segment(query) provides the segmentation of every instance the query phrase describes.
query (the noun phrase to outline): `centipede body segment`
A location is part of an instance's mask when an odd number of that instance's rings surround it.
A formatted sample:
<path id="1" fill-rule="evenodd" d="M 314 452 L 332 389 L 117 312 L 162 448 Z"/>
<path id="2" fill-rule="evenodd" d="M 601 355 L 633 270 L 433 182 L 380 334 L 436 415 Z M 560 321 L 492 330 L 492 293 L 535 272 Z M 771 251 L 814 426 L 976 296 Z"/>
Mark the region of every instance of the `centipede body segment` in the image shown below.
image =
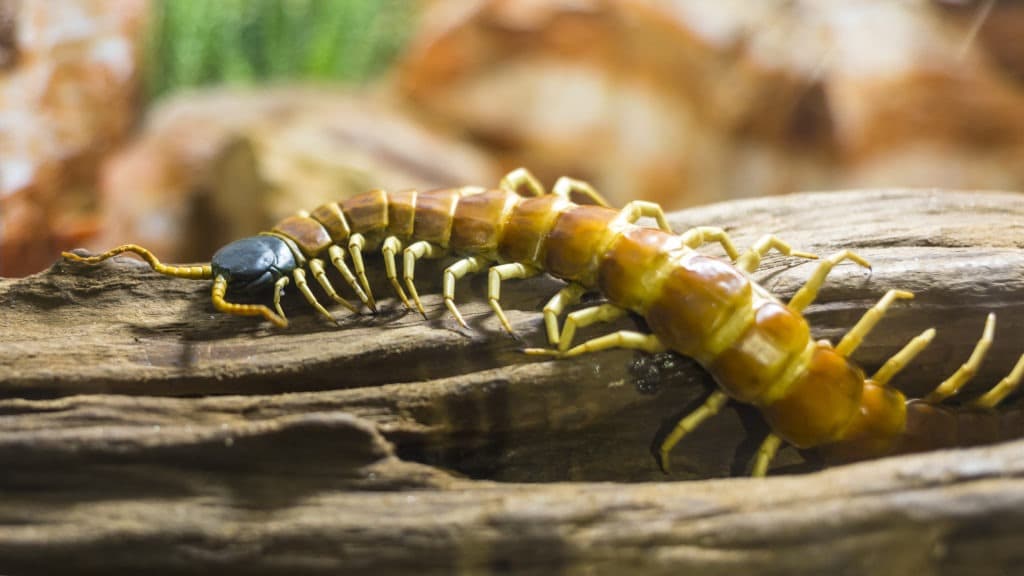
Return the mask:
<path id="1" fill-rule="evenodd" d="M 923 449 L 971 444 L 983 435 L 991 440 L 1024 435 L 1024 421 L 1001 419 L 995 408 L 1024 378 L 1024 355 L 1005 379 L 962 411 L 938 404 L 958 391 L 974 374 L 994 335 L 995 317 L 990 315 L 978 346 L 965 365 L 927 397 L 909 401 L 888 382 L 928 345 L 936 333 L 930 329 L 914 339 L 870 378 L 849 359 L 892 304 L 913 294 L 892 289 L 835 345 L 813 339 L 802 311 L 813 302 L 831 269 L 846 260 L 868 268 L 861 256 L 847 250 L 823 258 L 806 284 L 785 304 L 750 278 L 769 250 L 796 257 L 816 259 L 769 234 L 741 253 L 721 228 L 704 226 L 674 234 L 658 205 L 637 200 L 615 211 L 585 182 L 562 177 L 548 194 L 527 170 L 509 172 L 496 189 L 468 187 L 430 191 L 371 192 L 286 218 L 268 232 L 231 243 L 217 252 L 209 265 L 167 266 L 142 247 L 129 244 L 89 258 L 65 252 L 65 259 L 93 264 L 124 252 L 138 253 L 158 272 L 176 277 L 213 280 L 212 303 L 217 310 L 236 315 L 259 316 L 282 328 L 288 324 L 279 302 L 282 289 L 292 283 L 319 315 L 332 322 L 333 316 L 312 291 L 313 283 L 332 301 L 354 311 L 358 308 L 332 284 L 326 269 L 333 266 L 357 301 L 373 312 L 378 306 L 366 273 L 365 252 L 380 251 L 389 285 L 403 304 L 426 315 L 414 281 L 417 261 L 453 255 L 458 259 L 443 271 L 443 295 L 446 307 L 460 324 L 466 324 L 454 300 L 457 282 L 469 274 L 488 273 L 488 302 L 505 330 L 513 330 L 500 305 L 501 282 L 547 273 L 567 283 L 544 307 L 544 324 L 551 348 L 525 350 L 529 354 L 565 357 L 619 347 L 657 353 L 668 350 L 695 358 L 710 372 L 719 386 L 698 409 L 682 418 L 660 446 L 658 463 L 667 471 L 670 451 L 684 436 L 719 411 L 730 399 L 757 406 L 772 430 L 757 453 L 752 472 L 762 476 L 782 443 L 818 451 L 831 461 L 849 461 Z M 614 320 L 629 312 L 642 316 L 652 332 L 621 330 L 573 345 L 578 328 Z M 231 302 L 230 294 L 262 294 L 271 293 L 272 305 Z M 719 243 L 731 262 L 698 253 L 695 249 L 708 243 Z M 599 293 L 607 302 L 565 313 L 588 293 Z M 644 216 L 655 220 L 656 229 L 636 224 Z M 588 200 L 587 205 L 573 202 L 573 193 Z M 991 429 L 987 435 L 970 432 L 979 428 Z"/>

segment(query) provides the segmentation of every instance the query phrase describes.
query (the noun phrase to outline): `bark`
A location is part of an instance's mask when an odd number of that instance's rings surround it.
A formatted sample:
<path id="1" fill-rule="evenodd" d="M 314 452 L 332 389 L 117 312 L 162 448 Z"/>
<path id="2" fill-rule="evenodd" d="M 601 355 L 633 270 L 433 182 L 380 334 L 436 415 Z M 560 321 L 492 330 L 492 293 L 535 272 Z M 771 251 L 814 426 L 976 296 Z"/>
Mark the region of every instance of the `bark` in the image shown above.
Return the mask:
<path id="1" fill-rule="evenodd" d="M 61 570 L 112 572 L 264 572 L 372 569 L 380 573 L 529 572 L 733 572 L 744 569 L 772 573 L 1001 573 L 1020 561 L 1018 542 L 1024 526 L 1024 443 L 872 462 L 795 476 L 783 474 L 815 468 L 792 450 L 783 450 L 769 480 L 731 479 L 676 481 L 742 474 L 765 429 L 755 411 L 731 407 L 675 449 L 673 475 L 662 475 L 648 452 L 679 416 L 708 394 L 712 383 L 699 367 L 678 357 L 609 352 L 569 361 L 539 360 L 519 353 L 523 346 L 544 345 L 539 310 L 559 283 L 546 278 L 506 283 L 501 295 L 518 337 L 505 336 L 487 307 L 485 277 L 461 282 L 456 297 L 472 329 L 458 329 L 436 295 L 440 266 L 417 268 L 418 283 L 429 307 L 427 322 L 386 299 L 378 316 L 338 314 L 339 326 L 330 326 L 296 298 L 286 302 L 290 328 L 213 313 L 207 283 L 165 278 L 126 258 L 93 267 L 62 263 L 35 277 L 0 281 L 0 570 L 13 573 Z M 670 218 L 678 231 L 693 225 L 725 226 L 741 247 L 772 231 L 799 249 L 825 254 L 850 247 L 873 263 L 871 273 L 848 263 L 836 268 L 808 316 L 816 336 L 835 339 L 889 288 L 910 289 L 918 298 L 895 307 L 855 356 L 869 371 L 927 326 L 938 327 L 937 341 L 895 383 L 915 396 L 935 386 L 969 356 L 987 312 L 998 313 L 997 339 L 968 396 L 995 384 L 1021 355 L 1024 196 L 1005 193 L 890 190 L 813 194 L 726 203 L 676 213 Z M 781 298 L 792 294 L 814 271 L 814 263 L 771 255 L 755 276 Z M 377 276 L 373 283 L 382 298 L 386 284 Z"/>

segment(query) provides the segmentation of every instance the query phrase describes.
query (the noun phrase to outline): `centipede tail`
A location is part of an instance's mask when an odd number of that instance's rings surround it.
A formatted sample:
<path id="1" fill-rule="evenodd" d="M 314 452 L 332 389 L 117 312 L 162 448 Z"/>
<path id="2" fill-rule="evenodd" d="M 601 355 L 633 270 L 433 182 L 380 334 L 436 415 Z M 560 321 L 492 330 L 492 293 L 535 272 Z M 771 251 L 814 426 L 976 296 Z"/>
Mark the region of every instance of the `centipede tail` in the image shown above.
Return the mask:
<path id="1" fill-rule="evenodd" d="M 707 368 L 719 386 L 700 407 L 680 420 L 658 449 L 659 463 L 667 472 L 673 447 L 731 400 L 751 404 L 760 410 L 772 430 L 756 453 L 753 475 L 764 475 L 782 444 L 820 452 L 830 461 L 841 462 L 938 447 L 970 445 L 981 440 L 1024 435 L 1024 418 L 995 408 L 1024 378 L 1024 355 L 1006 378 L 964 410 L 939 405 L 966 384 L 981 362 L 994 335 L 995 317 L 990 315 L 978 346 L 964 366 L 926 397 L 909 401 L 888 383 L 935 337 L 934 329 L 920 334 L 869 378 L 850 358 L 891 306 L 913 294 L 892 289 L 835 345 L 813 339 L 802 311 L 813 302 L 833 268 L 846 261 L 870 269 L 868 262 L 848 249 L 822 259 L 805 285 L 785 304 L 750 278 L 764 256 L 773 250 L 792 257 L 814 259 L 818 256 L 796 250 L 775 235 L 766 235 L 741 253 L 723 229 L 702 225 L 675 235 L 658 205 L 637 200 L 616 211 L 587 183 L 562 177 L 549 192 L 524 168 L 506 174 L 496 189 L 465 187 L 430 191 L 370 192 L 285 218 L 267 232 L 227 244 L 206 264 L 191 266 L 164 265 L 144 248 L 129 244 L 91 258 L 65 253 L 67 259 L 92 265 L 122 252 L 135 252 L 160 273 L 183 278 L 213 280 L 212 303 L 218 311 L 245 316 L 259 316 L 282 328 L 288 325 L 279 301 L 283 288 L 292 283 L 318 315 L 333 323 L 334 317 L 312 291 L 315 284 L 330 300 L 354 312 L 356 308 L 328 278 L 328 263 L 338 271 L 346 288 L 364 308 L 375 312 L 378 304 L 367 276 L 365 254 L 379 250 L 389 286 L 403 305 L 427 316 L 414 280 L 418 261 L 453 256 L 457 259 L 443 271 L 442 295 L 446 309 L 460 325 L 467 326 L 454 298 L 458 281 L 471 274 L 488 273 L 488 302 L 504 330 L 514 330 L 500 304 L 501 282 L 547 273 L 567 283 L 543 308 L 548 347 L 526 349 L 528 354 L 567 357 L 619 347 L 652 353 L 666 350 L 690 356 Z M 621 330 L 573 345 L 576 331 L 584 326 L 613 321 L 628 312 L 644 317 L 651 333 Z M 265 295 L 270 290 L 274 305 L 233 303 L 230 294 Z M 601 294 L 606 302 L 567 313 L 587 293 Z M 729 262 L 695 251 L 704 244 L 720 244 Z M 637 225 L 641 218 L 653 219 L 656 228 Z"/>

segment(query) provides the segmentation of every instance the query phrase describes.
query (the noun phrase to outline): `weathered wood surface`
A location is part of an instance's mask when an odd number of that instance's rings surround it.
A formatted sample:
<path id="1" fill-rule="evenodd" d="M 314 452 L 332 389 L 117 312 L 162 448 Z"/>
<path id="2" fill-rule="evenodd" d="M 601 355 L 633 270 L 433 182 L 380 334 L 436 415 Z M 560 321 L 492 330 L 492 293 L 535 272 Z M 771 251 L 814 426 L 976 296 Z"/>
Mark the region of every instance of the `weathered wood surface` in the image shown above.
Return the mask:
<path id="1" fill-rule="evenodd" d="M 710 383 L 699 369 L 682 361 L 659 369 L 660 361 L 620 351 L 572 361 L 538 361 L 517 352 L 522 346 L 543 344 L 538 310 L 557 284 L 547 278 L 506 284 L 502 297 L 521 339 L 504 336 L 483 300 L 485 280 L 464 281 L 456 295 L 474 330 L 458 330 L 434 295 L 428 298 L 430 321 L 399 311 L 389 299 L 379 317 L 339 315 L 340 327 L 328 326 L 296 299 L 285 307 L 293 322 L 288 330 L 212 313 L 206 283 L 163 278 L 125 258 L 93 268 L 62 263 L 35 277 L 0 284 L 0 573 L 50 569 L 93 571 L 335 572 L 342 568 L 374 568 L 382 572 L 575 572 L 668 571 L 814 573 L 1000 573 L 1019 564 L 1024 518 L 1024 443 L 893 459 L 799 476 L 683 482 L 677 480 L 741 473 L 764 428 L 750 410 L 728 410 L 677 448 L 674 476 L 663 476 L 646 450 L 678 415 L 708 392 Z M 911 289 L 919 298 L 896 307 L 856 356 L 871 368 L 928 325 L 940 329 L 935 344 L 898 380 L 901 388 L 919 392 L 936 384 L 967 357 L 988 311 L 999 314 L 995 345 L 971 393 L 997 381 L 1024 350 L 1024 196 L 1006 193 L 893 191 L 798 195 L 709 206 L 673 214 L 674 226 L 723 225 L 744 246 L 766 231 L 820 254 L 851 247 L 874 263 L 872 272 L 840 265 L 808 314 L 816 335 L 835 339 L 890 287 Z M 811 274 L 813 263 L 771 256 L 756 276 L 774 292 L 787 297 Z M 795 453 L 785 451 L 774 473 L 808 468 Z M 436 292 L 438 267 L 417 273 L 422 292 Z"/>

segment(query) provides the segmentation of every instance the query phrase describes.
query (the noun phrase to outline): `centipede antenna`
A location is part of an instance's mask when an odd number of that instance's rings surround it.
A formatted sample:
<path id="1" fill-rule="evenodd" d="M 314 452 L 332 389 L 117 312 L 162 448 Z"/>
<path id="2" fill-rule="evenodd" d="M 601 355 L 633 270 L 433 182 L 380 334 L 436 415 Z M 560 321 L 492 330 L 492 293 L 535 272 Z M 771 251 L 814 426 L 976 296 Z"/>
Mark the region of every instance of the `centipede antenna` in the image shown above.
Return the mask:
<path id="1" fill-rule="evenodd" d="M 991 389 L 983 395 L 975 400 L 971 405 L 981 408 L 994 408 L 1007 396 L 1018 388 L 1024 378 L 1024 355 L 1022 355 L 1010 373 Z"/>
<path id="2" fill-rule="evenodd" d="M 876 384 L 880 386 L 885 386 L 917 356 L 922 351 L 930 344 L 936 333 L 935 328 L 929 328 L 906 344 L 902 349 L 887 360 L 884 364 L 870 379 Z"/>
<path id="3" fill-rule="evenodd" d="M 212 289 L 212 303 L 217 310 L 225 313 L 242 316 L 261 316 L 275 325 L 282 328 L 287 327 L 288 323 L 287 319 L 282 315 L 277 314 L 265 305 L 241 304 L 229 302 L 225 300 L 225 295 L 227 288 L 227 280 L 219 274 L 214 281 Z"/>
<path id="4" fill-rule="evenodd" d="M 866 312 L 852 329 L 847 333 L 836 347 L 835 351 L 842 356 L 849 357 L 859 346 L 867 335 L 884 315 L 888 309 L 896 299 L 913 299 L 913 294 L 907 291 L 895 290 L 889 290 L 878 303 Z"/>
<path id="5" fill-rule="evenodd" d="M 127 252 L 135 253 L 145 260 L 153 270 L 161 274 L 176 277 L 190 279 L 209 279 L 213 277 L 211 264 L 189 265 L 185 266 L 179 265 L 169 265 L 161 263 L 149 250 L 134 244 L 126 244 L 112 249 L 99 255 L 84 257 L 71 252 L 62 252 L 62 256 L 67 260 L 89 264 L 96 264 L 117 255 Z"/>
<path id="6" fill-rule="evenodd" d="M 948 379 L 943 382 L 931 393 L 924 398 L 925 402 L 938 403 L 949 397 L 954 395 L 967 383 L 972 379 L 985 356 L 993 341 L 995 325 L 995 314 L 990 313 L 987 317 L 983 333 L 968 360 L 955 371 Z"/>

